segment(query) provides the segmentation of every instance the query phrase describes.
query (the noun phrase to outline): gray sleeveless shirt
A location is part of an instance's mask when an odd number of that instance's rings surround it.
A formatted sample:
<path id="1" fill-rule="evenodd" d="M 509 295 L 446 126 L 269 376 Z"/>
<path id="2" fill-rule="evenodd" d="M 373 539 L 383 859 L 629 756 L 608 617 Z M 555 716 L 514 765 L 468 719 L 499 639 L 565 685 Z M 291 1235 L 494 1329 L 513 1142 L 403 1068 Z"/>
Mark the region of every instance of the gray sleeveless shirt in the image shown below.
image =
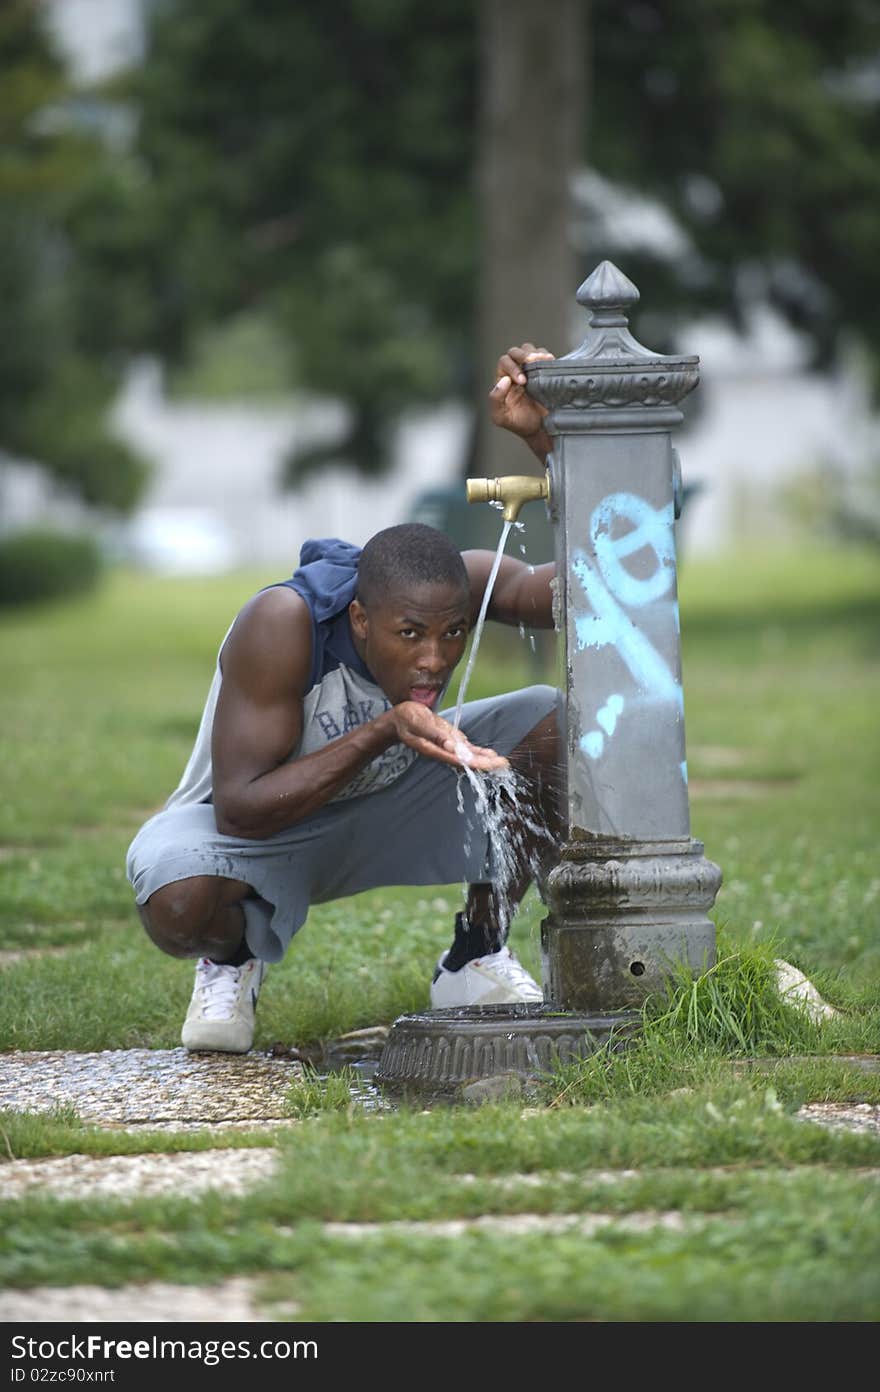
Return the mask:
<path id="1" fill-rule="evenodd" d="M 287 757 L 288 762 L 322 749 L 352 729 L 373 719 L 391 706 L 353 646 L 348 618 L 348 605 L 355 592 L 358 550 L 347 543 L 331 539 L 305 542 L 302 553 L 303 564 L 284 585 L 293 589 L 307 602 L 312 620 L 313 646 L 311 685 L 303 700 L 303 727 L 300 741 Z M 213 678 L 193 750 L 181 781 L 165 806 L 212 801 L 212 767 L 211 744 L 214 718 L 222 682 L 221 655 L 229 630 L 219 651 Z M 361 770 L 331 801 L 338 801 L 376 791 L 400 777 L 418 757 L 416 751 L 398 743 L 383 752 Z"/>

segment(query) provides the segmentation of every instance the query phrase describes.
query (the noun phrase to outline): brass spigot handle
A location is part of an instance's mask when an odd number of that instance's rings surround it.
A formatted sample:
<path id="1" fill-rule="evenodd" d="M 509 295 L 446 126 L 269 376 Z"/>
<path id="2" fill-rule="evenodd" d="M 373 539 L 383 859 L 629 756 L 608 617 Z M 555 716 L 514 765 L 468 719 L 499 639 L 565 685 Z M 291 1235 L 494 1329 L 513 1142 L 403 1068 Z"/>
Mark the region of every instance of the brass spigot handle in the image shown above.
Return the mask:
<path id="1" fill-rule="evenodd" d="M 540 498 L 549 499 L 550 494 L 549 475 L 541 478 L 534 476 L 503 476 L 499 478 L 475 478 L 466 480 L 466 496 L 468 502 L 498 502 L 502 504 L 504 520 L 511 523 L 516 521 L 523 504 Z"/>

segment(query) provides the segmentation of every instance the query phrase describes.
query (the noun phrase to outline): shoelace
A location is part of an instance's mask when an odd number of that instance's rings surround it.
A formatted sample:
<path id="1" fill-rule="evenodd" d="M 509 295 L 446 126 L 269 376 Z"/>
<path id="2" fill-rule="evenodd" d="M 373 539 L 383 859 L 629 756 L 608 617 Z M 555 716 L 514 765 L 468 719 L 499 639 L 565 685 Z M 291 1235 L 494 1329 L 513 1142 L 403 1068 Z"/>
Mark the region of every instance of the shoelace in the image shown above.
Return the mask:
<path id="1" fill-rule="evenodd" d="M 233 1015 L 239 992 L 241 973 L 241 968 L 214 963 L 202 958 L 198 965 L 199 987 L 202 1003 L 202 1013 L 205 1019 L 227 1019 Z"/>
<path id="2" fill-rule="evenodd" d="M 517 985 L 523 985 L 534 986 L 532 979 L 516 958 L 507 950 L 503 950 L 491 957 L 483 960 L 491 962 L 495 972 Z"/>

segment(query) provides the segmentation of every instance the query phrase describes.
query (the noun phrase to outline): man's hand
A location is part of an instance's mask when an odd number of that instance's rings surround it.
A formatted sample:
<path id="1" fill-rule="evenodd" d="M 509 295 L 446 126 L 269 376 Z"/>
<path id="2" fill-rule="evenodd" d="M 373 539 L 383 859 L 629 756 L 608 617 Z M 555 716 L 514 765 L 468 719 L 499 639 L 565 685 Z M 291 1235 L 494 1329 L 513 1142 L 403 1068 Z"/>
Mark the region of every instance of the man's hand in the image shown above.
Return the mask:
<path id="1" fill-rule="evenodd" d="M 547 409 L 528 395 L 526 390 L 527 378 L 523 368 L 524 363 L 542 359 L 552 360 L 554 355 L 544 348 L 537 348 L 529 342 L 517 347 L 511 347 L 498 361 L 496 372 L 496 383 L 489 395 L 492 423 L 520 436 L 534 448 L 535 440 L 546 441 L 545 455 L 549 450 L 549 439 L 542 428 Z"/>
<path id="2" fill-rule="evenodd" d="M 466 766 L 476 771 L 489 772 L 508 767 L 508 761 L 493 750 L 473 745 L 462 732 L 426 707 L 416 702 L 408 701 L 392 707 L 384 717 L 393 722 L 400 742 L 426 756 L 456 767 Z"/>

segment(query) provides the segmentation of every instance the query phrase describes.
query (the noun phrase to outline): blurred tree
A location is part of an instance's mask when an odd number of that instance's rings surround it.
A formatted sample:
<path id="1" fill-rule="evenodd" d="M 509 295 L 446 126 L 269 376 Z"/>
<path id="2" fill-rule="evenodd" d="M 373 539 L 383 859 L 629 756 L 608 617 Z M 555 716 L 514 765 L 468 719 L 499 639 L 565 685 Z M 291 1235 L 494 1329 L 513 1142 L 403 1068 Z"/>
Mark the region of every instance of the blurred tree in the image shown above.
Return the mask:
<path id="1" fill-rule="evenodd" d="M 646 291 L 652 307 L 680 317 L 702 307 L 722 312 L 736 322 L 758 298 L 771 302 L 813 341 L 817 364 L 828 365 L 840 347 L 842 329 L 855 331 L 880 363 L 880 158 L 880 4 L 875 0 L 853 0 L 831 7 L 822 0 L 792 0 L 783 8 L 769 0 L 638 0 L 621 6 L 609 0 L 593 0 L 594 95 L 590 162 L 608 176 L 654 196 L 670 210 L 691 242 L 691 250 L 670 263 L 629 255 L 626 269 Z"/>
<path id="2" fill-rule="evenodd" d="M 348 461 L 367 473 L 379 473 L 387 466 L 386 428 L 403 407 L 466 389 L 471 336 L 475 221 L 471 182 L 476 86 L 472 5 L 454 0 L 432 10 L 408 0 L 343 0 L 331 6 L 291 6 L 288 0 L 216 0 L 206 6 L 179 0 L 155 8 L 148 62 L 132 83 L 141 114 L 137 155 L 153 199 L 141 222 L 158 226 L 162 269 L 155 288 L 153 323 L 141 342 L 179 361 L 205 326 L 242 313 L 264 312 L 296 343 L 295 370 L 303 385 L 344 399 L 351 408 L 350 431 L 339 443 L 303 451 L 290 461 L 291 478 L 300 478 L 332 457 Z"/>
<path id="3" fill-rule="evenodd" d="M 64 76 L 40 24 L 39 7 L 30 0 L 7 0 L 0 11 L 0 278 L 3 319 L 0 337 L 0 451 L 41 463 L 55 479 L 89 503 L 125 511 L 137 500 L 146 476 L 146 465 L 107 428 L 106 414 L 119 383 L 119 364 L 92 352 L 70 288 L 81 268 L 71 230 L 71 215 L 84 188 L 94 177 L 96 154 L 94 142 L 77 134 L 71 124 Z"/>
<path id="4" fill-rule="evenodd" d="M 875 0 L 854 0 L 835 10 L 821 0 L 790 0 L 783 20 L 773 0 L 572 0 L 534 8 L 538 21 L 558 29 L 542 43 L 531 25 L 504 22 L 505 5 L 452 0 L 430 10 L 412 0 L 338 0 L 332 7 L 292 6 L 288 0 L 159 0 L 153 7 L 150 56 L 132 91 L 142 115 L 137 145 L 125 177 L 105 186 L 101 215 L 92 217 L 96 263 L 83 282 L 81 305 L 96 303 L 107 241 L 116 251 L 102 281 L 108 311 L 84 313 L 108 351 L 124 329 L 141 345 L 180 359 L 206 326 L 245 312 L 269 315 L 296 346 L 299 382 L 351 404 L 348 438 L 291 460 L 291 479 L 336 458 L 376 474 L 388 464 L 387 424 L 404 405 L 474 389 L 475 309 L 479 271 L 476 203 L 478 127 L 485 145 L 490 122 L 478 123 L 478 93 L 489 89 L 491 62 L 517 73 L 524 101 L 494 126 L 510 157 L 498 216 L 506 229 L 496 282 L 515 305 L 520 280 L 517 247 L 545 210 L 563 243 L 564 199 L 548 206 L 528 113 L 544 108 L 569 150 L 559 51 L 577 52 L 581 26 L 589 30 L 588 160 L 604 177 L 654 197 L 673 213 L 682 234 L 675 256 L 655 247 L 619 249 L 600 207 L 580 211 L 582 272 L 606 255 L 619 256 L 666 329 L 696 310 L 722 311 L 736 322 L 757 298 L 769 299 L 810 336 L 820 362 L 834 357 L 843 328 L 857 332 L 880 360 L 880 196 L 880 10 Z M 485 58 L 481 71 L 477 14 L 484 14 Z M 532 332 L 526 307 L 514 339 Z M 643 335 L 660 348 L 655 328 Z"/>

